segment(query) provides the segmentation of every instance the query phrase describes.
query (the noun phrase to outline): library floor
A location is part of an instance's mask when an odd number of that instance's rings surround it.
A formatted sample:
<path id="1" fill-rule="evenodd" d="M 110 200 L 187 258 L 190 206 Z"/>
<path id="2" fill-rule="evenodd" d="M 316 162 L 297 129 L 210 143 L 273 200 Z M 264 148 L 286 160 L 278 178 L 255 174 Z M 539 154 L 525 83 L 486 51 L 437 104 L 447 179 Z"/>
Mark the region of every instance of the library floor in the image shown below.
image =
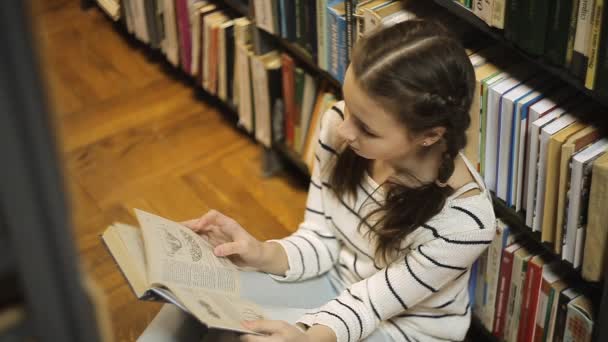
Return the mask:
<path id="1" fill-rule="evenodd" d="M 82 11 L 77 0 L 37 0 L 33 2 L 33 19 L 51 106 L 54 110 L 64 174 L 71 198 L 75 241 L 84 266 L 106 293 L 115 336 L 118 341 L 133 341 L 161 307 L 157 304 L 137 301 L 99 237 L 105 227 L 115 221 L 135 223 L 131 208 L 141 208 L 175 220 L 194 218 L 213 208 L 232 216 L 260 239 L 278 238 L 296 228 L 304 212 L 306 189 L 304 182 L 295 175 L 287 173 L 268 179 L 261 176 L 261 149 L 236 129 L 214 108 L 197 98 L 192 87 L 157 58 L 149 57 L 142 45 L 126 38 L 97 7 Z"/>

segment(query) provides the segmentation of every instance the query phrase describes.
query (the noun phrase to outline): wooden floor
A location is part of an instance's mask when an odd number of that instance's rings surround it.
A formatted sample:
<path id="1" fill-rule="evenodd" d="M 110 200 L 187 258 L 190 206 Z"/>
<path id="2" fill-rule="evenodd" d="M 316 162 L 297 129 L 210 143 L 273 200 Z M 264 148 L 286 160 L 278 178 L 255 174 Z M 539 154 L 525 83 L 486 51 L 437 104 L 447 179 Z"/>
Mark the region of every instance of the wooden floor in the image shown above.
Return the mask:
<path id="1" fill-rule="evenodd" d="M 231 124 L 213 107 L 201 100 L 188 82 L 145 48 L 119 31 L 97 7 L 82 11 L 77 0 L 35 0 L 32 5 L 34 32 L 38 39 L 42 68 L 55 118 L 64 175 L 70 198 L 75 240 L 84 267 L 104 290 L 107 296 L 115 337 L 121 341 L 132 341 L 138 336 L 159 309 L 159 304 L 137 301 L 98 236 L 108 224 L 117 221 L 135 224 L 131 208 L 141 208 L 175 220 L 195 218 L 213 207 L 233 217 L 260 239 L 281 237 L 294 230 L 302 217 L 306 193 L 301 177 L 289 172 L 269 179 L 261 177 L 261 149 Z"/>

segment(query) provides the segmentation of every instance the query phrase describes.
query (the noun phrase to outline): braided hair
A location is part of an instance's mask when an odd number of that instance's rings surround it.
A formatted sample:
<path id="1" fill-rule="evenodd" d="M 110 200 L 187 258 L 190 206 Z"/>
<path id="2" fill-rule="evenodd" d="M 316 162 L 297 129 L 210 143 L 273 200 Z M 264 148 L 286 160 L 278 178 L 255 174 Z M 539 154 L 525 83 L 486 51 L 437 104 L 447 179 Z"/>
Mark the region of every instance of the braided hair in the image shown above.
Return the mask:
<path id="1" fill-rule="evenodd" d="M 401 244 L 406 235 L 426 222 L 441 211 L 447 198 L 454 190 L 447 183 L 455 168 L 455 158 L 466 145 L 466 131 L 470 123 L 469 112 L 474 92 L 475 78 L 473 67 L 462 45 L 439 24 L 428 20 L 409 20 L 375 32 L 359 40 L 353 51 L 351 67 L 355 78 L 362 89 L 388 112 L 393 113 L 398 121 L 411 133 L 421 133 L 436 127 L 445 127 L 445 132 L 442 137 L 444 148 L 436 180 L 432 182 L 422 182 L 410 173 L 409 177 L 417 182 L 419 186 L 407 186 L 392 179 L 386 180 L 387 191 L 385 200 L 367 214 L 360 224 L 373 222 L 368 233 L 373 235 L 376 241 L 376 259 L 386 262 L 402 249 Z M 351 195 L 356 197 L 357 189 L 371 161 L 359 156 L 350 149 L 345 149 L 338 157 L 331 174 L 329 182 L 337 196 Z"/>

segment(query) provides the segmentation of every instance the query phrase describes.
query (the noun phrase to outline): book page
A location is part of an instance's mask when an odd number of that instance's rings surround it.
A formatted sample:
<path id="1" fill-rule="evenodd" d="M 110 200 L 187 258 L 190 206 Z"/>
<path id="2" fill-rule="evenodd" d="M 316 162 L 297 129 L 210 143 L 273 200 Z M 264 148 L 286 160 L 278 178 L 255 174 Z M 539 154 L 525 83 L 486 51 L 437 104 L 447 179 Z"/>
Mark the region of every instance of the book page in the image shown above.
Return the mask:
<path id="1" fill-rule="evenodd" d="M 113 225 L 117 234 L 119 235 L 126 248 L 131 260 L 136 267 L 136 269 L 141 271 L 143 279 L 147 278 L 145 274 L 146 266 L 146 262 L 144 248 L 143 237 L 140 229 L 126 224 L 118 223 L 113 224 Z"/>
<path id="2" fill-rule="evenodd" d="M 215 292 L 201 289 L 186 288 L 178 286 L 170 286 L 169 289 L 188 310 L 193 315 L 199 320 L 210 328 L 221 329 L 244 333 L 260 335 L 260 334 L 247 329 L 242 326 L 242 321 L 247 320 L 268 319 L 262 308 L 250 301 L 235 296 L 229 295 L 219 294 Z"/>
<path id="3" fill-rule="evenodd" d="M 148 269 L 148 279 L 151 285 L 176 286 L 188 288 L 203 289 L 217 291 L 235 296 L 239 295 L 238 269 L 226 258 L 219 258 L 214 255 L 212 246 L 196 233 L 178 223 L 140 210 L 135 209 L 136 214 L 142 230 Z"/>

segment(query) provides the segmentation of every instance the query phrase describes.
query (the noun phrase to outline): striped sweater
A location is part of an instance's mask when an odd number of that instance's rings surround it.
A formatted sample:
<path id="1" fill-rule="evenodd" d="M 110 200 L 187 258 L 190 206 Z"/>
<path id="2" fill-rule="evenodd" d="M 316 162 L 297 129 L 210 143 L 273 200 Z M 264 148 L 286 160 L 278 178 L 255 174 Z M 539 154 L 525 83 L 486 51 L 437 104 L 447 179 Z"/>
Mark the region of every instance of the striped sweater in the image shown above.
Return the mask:
<path id="1" fill-rule="evenodd" d="M 481 191 L 479 195 L 457 198 L 460 191 L 448 198 L 441 212 L 406 236 L 401 245 L 406 251 L 405 255 L 384 266 L 373 259 L 375 247 L 366 233 L 372 223 L 364 222 L 361 230 L 356 230 L 363 217 L 383 200 L 384 192 L 367 173 L 358 189 L 356 198 L 336 198 L 328 183 L 332 162 L 345 146 L 336 133 L 337 126 L 343 119 L 344 102 L 339 102 L 324 114 L 316 154 L 317 162 L 312 175 L 304 220 L 294 234 L 276 241 L 285 249 L 288 258 L 289 268 L 284 277 L 274 276 L 279 281 L 298 281 L 328 273 L 336 289 L 345 289 L 336 298 L 302 317 L 299 322 L 309 325 L 320 324 L 327 326 L 334 331 L 339 342 L 362 340 L 378 327 L 397 341 L 463 341 L 470 324 L 471 309 L 469 304 L 468 285 L 471 265 L 489 245 L 495 235 L 495 218 L 489 193 L 478 174 L 465 159 Z"/>

